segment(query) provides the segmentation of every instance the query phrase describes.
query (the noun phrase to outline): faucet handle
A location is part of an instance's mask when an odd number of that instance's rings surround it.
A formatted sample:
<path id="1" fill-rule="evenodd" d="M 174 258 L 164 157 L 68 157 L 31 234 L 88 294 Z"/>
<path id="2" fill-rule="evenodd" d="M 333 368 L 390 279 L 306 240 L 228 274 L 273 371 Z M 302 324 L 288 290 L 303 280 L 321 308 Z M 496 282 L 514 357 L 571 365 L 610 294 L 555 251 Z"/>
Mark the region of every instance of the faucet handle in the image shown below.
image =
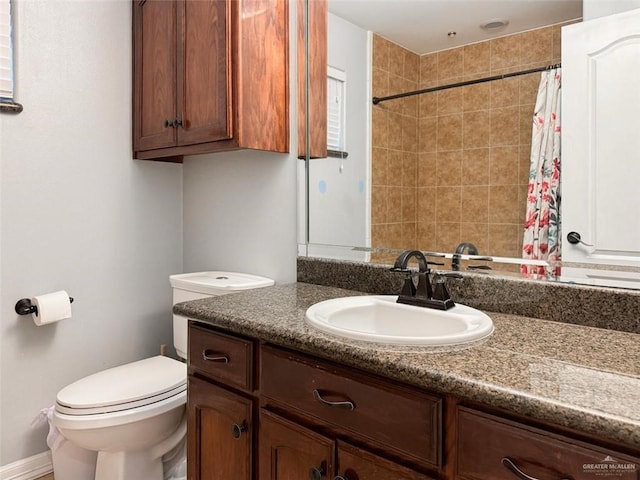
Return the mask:
<path id="1" fill-rule="evenodd" d="M 435 265 L 442 266 L 445 264 L 441 262 L 426 261 L 427 265 Z"/>
<path id="2" fill-rule="evenodd" d="M 412 278 L 413 274 L 412 270 L 407 268 L 393 267 L 388 270 L 395 273 L 401 273 L 405 275 L 404 283 L 401 291 L 400 295 L 405 296 L 413 297 L 416 293 L 416 288 Z"/>
<path id="3" fill-rule="evenodd" d="M 453 272 L 446 272 L 442 273 L 437 273 L 435 274 L 437 278 L 445 277 L 447 278 L 462 279 L 463 277 L 461 274 Z"/>

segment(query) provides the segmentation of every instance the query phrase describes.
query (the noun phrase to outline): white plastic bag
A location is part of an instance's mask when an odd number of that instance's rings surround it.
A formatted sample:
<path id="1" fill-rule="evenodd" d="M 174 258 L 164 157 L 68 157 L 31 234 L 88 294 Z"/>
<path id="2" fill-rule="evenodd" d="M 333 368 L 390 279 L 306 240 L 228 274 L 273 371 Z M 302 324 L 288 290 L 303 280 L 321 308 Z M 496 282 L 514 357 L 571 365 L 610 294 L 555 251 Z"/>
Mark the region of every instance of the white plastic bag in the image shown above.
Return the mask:
<path id="1" fill-rule="evenodd" d="M 94 480 L 97 456 L 97 452 L 81 448 L 68 441 L 52 423 L 52 418 L 54 411 L 54 406 L 42 409 L 32 422 L 33 427 L 41 426 L 48 422 L 49 430 L 46 441 L 48 446 L 51 450 L 54 474 L 57 478 L 65 480 Z"/>

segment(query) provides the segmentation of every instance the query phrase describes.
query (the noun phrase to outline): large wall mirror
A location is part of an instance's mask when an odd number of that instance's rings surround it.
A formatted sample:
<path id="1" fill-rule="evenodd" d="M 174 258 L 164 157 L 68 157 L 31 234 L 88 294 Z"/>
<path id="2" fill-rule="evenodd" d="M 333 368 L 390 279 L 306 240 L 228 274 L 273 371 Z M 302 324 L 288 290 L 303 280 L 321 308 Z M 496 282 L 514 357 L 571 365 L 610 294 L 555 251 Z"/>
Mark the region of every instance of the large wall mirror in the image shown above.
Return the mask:
<path id="1" fill-rule="evenodd" d="M 577 228 L 582 235 L 569 245 L 561 213 L 562 190 L 560 124 L 566 112 L 560 116 L 562 72 L 562 29 L 582 22 L 582 0 L 506 1 L 477 1 L 328 0 L 327 91 L 328 153 L 326 158 L 306 159 L 300 176 L 303 220 L 306 255 L 390 264 L 401 250 L 416 249 L 435 254 L 431 260 L 445 264 L 441 268 L 633 288 L 640 288 L 640 203 L 625 202 L 623 241 L 618 227 L 615 239 L 604 238 L 619 222 L 602 210 L 588 218 L 589 227 Z M 551 231 L 541 244 L 543 249 L 559 249 L 547 261 L 527 258 L 527 239 L 534 221 L 532 211 L 545 211 L 535 222 L 559 224 L 559 233 Z M 545 134 L 537 133 L 534 127 L 536 110 L 555 117 L 557 108 L 558 124 Z M 621 177 L 640 176 L 637 153 L 626 164 L 615 165 Z M 531 179 L 541 168 L 548 177 L 537 180 L 544 189 L 536 208 Z M 569 249 L 597 251 L 597 263 L 577 256 Z M 538 150 L 552 160 L 542 168 L 532 158 Z M 630 194 L 637 182 L 621 182 Z M 615 208 L 615 201 L 600 201 L 610 209 Z M 632 98 L 629 105 L 640 106 L 640 100 Z M 638 54 L 636 47 L 630 47 L 631 56 Z M 599 230 L 591 218 L 603 223 Z M 591 247 L 597 238 L 602 247 Z"/>

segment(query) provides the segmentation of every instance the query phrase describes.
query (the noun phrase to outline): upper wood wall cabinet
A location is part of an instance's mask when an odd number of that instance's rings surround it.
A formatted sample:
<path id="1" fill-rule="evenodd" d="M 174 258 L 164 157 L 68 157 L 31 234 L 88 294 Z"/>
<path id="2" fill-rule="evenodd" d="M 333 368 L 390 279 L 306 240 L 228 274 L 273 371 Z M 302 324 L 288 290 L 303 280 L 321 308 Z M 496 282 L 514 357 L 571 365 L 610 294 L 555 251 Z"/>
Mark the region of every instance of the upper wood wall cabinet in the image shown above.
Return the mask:
<path id="1" fill-rule="evenodd" d="M 133 41 L 134 45 L 133 72 L 133 148 L 135 158 L 180 161 L 182 155 L 187 155 L 245 148 L 288 153 L 289 146 L 288 1 L 281 0 L 133 0 Z"/>
<path id="2" fill-rule="evenodd" d="M 305 8 L 308 8 L 308 31 L 309 51 L 308 55 L 309 75 L 309 129 L 310 145 L 309 154 L 310 158 L 325 158 L 327 154 L 327 68 L 328 58 L 327 45 L 328 23 L 328 0 L 297 0 L 298 22 L 297 54 L 298 66 L 298 158 L 304 158 L 306 154 L 306 113 L 305 90 L 306 86 L 305 51 Z"/>

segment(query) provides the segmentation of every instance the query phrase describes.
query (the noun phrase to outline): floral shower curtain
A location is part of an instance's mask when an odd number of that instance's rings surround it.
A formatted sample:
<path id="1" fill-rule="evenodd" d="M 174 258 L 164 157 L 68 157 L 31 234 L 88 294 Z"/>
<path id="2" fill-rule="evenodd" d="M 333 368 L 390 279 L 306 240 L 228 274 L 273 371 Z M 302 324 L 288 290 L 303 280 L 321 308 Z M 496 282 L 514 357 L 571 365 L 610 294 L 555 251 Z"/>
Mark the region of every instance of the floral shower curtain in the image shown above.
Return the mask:
<path id="1" fill-rule="evenodd" d="M 561 244 L 560 229 L 561 225 L 559 216 L 561 195 L 560 182 L 560 160 L 561 156 L 560 145 L 561 126 L 560 119 L 561 91 L 561 68 L 556 68 L 542 72 L 533 118 L 531 158 L 523 247 L 523 258 L 546 260 L 550 265 L 550 269 L 540 266 L 521 265 L 522 274 L 534 277 L 558 276 L 560 274 Z"/>

